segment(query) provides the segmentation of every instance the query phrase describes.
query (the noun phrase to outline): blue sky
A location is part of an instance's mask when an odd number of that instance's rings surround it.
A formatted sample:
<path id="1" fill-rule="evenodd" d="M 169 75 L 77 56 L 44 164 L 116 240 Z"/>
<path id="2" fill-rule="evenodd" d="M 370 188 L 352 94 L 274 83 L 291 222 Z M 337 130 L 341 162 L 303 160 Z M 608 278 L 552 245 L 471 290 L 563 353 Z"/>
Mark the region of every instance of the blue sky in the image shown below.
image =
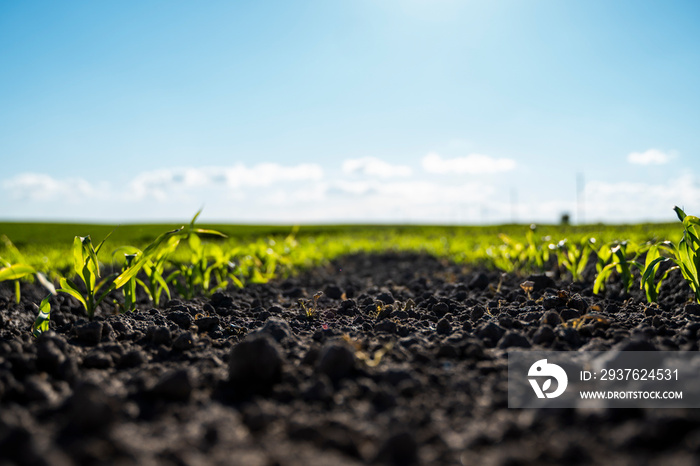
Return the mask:
<path id="1" fill-rule="evenodd" d="M 127 221 L 187 219 L 203 205 L 202 220 L 277 223 L 340 222 L 427 222 L 436 223 L 557 222 L 563 211 L 582 221 L 674 220 L 673 205 L 683 205 L 689 213 L 700 213 L 700 2 L 595 1 L 344 0 L 332 1 L 250 1 L 0 2 L 0 219 Z"/>

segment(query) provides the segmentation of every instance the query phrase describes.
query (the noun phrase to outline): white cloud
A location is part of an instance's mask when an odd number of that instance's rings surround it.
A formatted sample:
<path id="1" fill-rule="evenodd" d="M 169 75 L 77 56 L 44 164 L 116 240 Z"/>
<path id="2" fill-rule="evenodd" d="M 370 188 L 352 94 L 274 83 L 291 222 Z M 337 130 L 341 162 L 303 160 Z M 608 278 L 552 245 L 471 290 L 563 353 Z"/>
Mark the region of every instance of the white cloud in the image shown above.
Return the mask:
<path id="1" fill-rule="evenodd" d="M 366 157 L 362 158 L 345 160 L 342 165 L 343 172 L 347 174 L 358 174 L 375 177 L 383 178 L 402 177 L 406 177 L 412 175 L 412 169 L 404 165 L 393 165 L 374 157 Z"/>
<path id="2" fill-rule="evenodd" d="M 137 174 L 130 184 L 130 197 L 138 199 L 150 196 L 160 200 L 164 200 L 173 195 L 180 196 L 184 191 L 208 188 L 234 190 L 252 187 L 265 187 L 284 182 L 314 182 L 323 179 L 323 170 L 318 164 L 303 164 L 292 166 L 285 166 L 273 163 L 263 163 L 248 167 L 242 164 L 225 167 L 202 167 L 198 168 L 188 167 L 161 169 Z"/>
<path id="3" fill-rule="evenodd" d="M 2 187 L 13 199 L 20 200 L 45 201 L 62 200 L 75 201 L 95 196 L 96 191 L 90 183 L 80 178 L 71 178 L 63 180 L 56 179 L 49 175 L 34 173 L 23 173 L 2 182 Z"/>
<path id="4" fill-rule="evenodd" d="M 249 168 L 241 164 L 224 169 L 227 186 L 232 187 L 261 186 L 269 186 L 275 183 L 282 182 L 318 181 L 323 178 L 323 170 L 318 164 L 303 164 L 292 166 L 285 166 L 274 163 L 262 163 Z"/>
<path id="5" fill-rule="evenodd" d="M 684 207 L 689 214 L 700 211 L 700 185 L 694 177 L 686 174 L 676 179 L 671 179 L 664 183 L 653 184 L 634 182 L 625 182 L 611 183 L 594 181 L 586 184 L 584 195 L 586 213 L 585 217 L 587 221 L 605 220 L 611 222 L 635 222 L 645 220 L 665 220 L 672 221 L 676 218 L 672 209 L 676 205 Z"/>
<path id="6" fill-rule="evenodd" d="M 495 190 L 494 186 L 478 183 L 472 183 L 455 185 L 436 183 L 428 181 L 392 181 L 388 182 L 370 181 L 351 181 L 341 180 L 334 183 L 327 192 L 337 197 L 345 197 L 350 199 L 371 198 L 380 205 L 390 200 L 392 204 L 409 206 L 416 205 L 445 204 L 471 204 L 487 201 L 493 194 Z"/>
<path id="7" fill-rule="evenodd" d="M 505 158 L 496 158 L 486 155 L 472 153 L 466 156 L 451 158 L 444 158 L 434 151 L 426 155 L 422 160 L 422 166 L 426 172 L 440 174 L 484 174 L 508 171 L 515 169 L 517 164 L 513 159 Z"/>
<path id="8" fill-rule="evenodd" d="M 46 174 L 24 173 L 0 181 L 0 197 L 8 202 L 0 203 L 0 216 L 7 218 L 73 219 L 117 221 L 132 220 L 185 220 L 203 205 L 205 221 L 296 223 L 359 221 L 379 222 L 494 223 L 516 220 L 523 222 L 557 222 L 562 212 L 568 212 L 576 219 L 577 209 L 574 191 L 562 194 L 560 187 L 531 182 L 518 186 L 518 196 L 511 196 L 513 188 L 506 181 L 485 176 L 437 179 L 422 171 L 414 173 L 410 178 L 387 178 L 367 173 L 364 168 L 373 164 L 365 164 L 345 175 L 329 177 L 317 164 L 284 165 L 273 163 L 261 163 L 252 165 L 168 168 L 137 173 L 129 180 L 87 181 L 79 177 L 61 178 Z M 691 215 L 700 213 L 700 179 L 688 173 L 678 178 L 647 182 L 632 177 L 620 182 L 588 181 L 584 193 L 584 219 L 588 222 L 604 221 L 609 222 L 674 221 L 673 205 L 680 205 Z M 482 173 L 515 166 L 486 156 L 490 164 L 481 163 L 478 155 L 446 160 L 436 154 L 429 154 L 423 161 L 435 173 L 443 173 L 448 166 L 453 173 L 472 173 L 476 164 Z M 466 158 L 472 162 L 469 172 L 459 168 Z"/>
<path id="9" fill-rule="evenodd" d="M 659 165 L 668 163 L 671 159 L 671 155 L 656 149 L 650 149 L 644 152 L 633 152 L 627 155 L 627 161 L 632 164 L 647 165 Z"/>

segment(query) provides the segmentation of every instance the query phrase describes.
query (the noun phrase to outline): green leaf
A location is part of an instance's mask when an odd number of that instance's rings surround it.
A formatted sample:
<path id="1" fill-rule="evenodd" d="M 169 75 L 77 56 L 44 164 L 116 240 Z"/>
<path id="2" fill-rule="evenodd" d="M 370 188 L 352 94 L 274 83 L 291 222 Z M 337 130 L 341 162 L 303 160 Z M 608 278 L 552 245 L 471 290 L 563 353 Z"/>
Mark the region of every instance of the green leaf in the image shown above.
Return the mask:
<path id="1" fill-rule="evenodd" d="M 244 288 L 244 284 L 239 278 L 232 274 L 228 276 L 238 288 Z"/>
<path id="2" fill-rule="evenodd" d="M 113 282 L 114 281 L 110 282 L 112 280 L 118 275 L 117 273 L 113 273 L 106 277 L 105 277 L 101 280 L 97 284 L 93 290 L 93 293 L 97 293 L 102 287 L 108 283 L 110 283 L 110 286 L 108 288 L 107 293 L 115 289 Z"/>
<path id="3" fill-rule="evenodd" d="M 131 246 L 120 246 L 112 251 L 111 255 L 112 257 L 112 262 L 116 262 L 118 258 L 126 257 L 126 255 L 137 255 L 143 251 L 135 247 Z"/>
<path id="4" fill-rule="evenodd" d="M 41 302 L 39 306 L 39 313 L 32 326 L 32 335 L 36 337 L 49 330 L 49 326 L 51 307 L 49 300 L 52 295 L 47 295 Z"/>
<path id="5" fill-rule="evenodd" d="M 82 295 L 77 286 L 71 281 L 65 278 L 61 277 L 59 281 L 60 288 L 57 291 L 65 293 L 70 295 L 77 299 L 84 307 L 88 311 L 88 306 L 86 300 Z"/>
<path id="6" fill-rule="evenodd" d="M 658 297 L 658 289 L 660 288 L 661 284 L 668 274 L 668 272 L 659 280 L 658 284 L 655 284 L 655 276 L 660 264 L 668 260 L 663 257 L 657 257 L 650 261 L 648 261 L 649 255 L 653 256 L 654 253 L 658 254 L 656 248 L 653 252 L 650 248 L 647 259 L 647 263 L 643 272 L 640 284 L 640 288 L 644 288 L 648 303 L 656 302 Z"/>
<path id="7" fill-rule="evenodd" d="M 164 233 L 159 236 L 150 244 L 145 249 L 128 269 L 120 274 L 114 281 L 115 288 L 118 289 L 125 285 L 130 280 L 135 277 L 143 266 L 164 247 L 173 247 L 169 240 L 177 238 L 177 241 L 186 234 L 184 231 L 184 227 Z"/>
<path id="8" fill-rule="evenodd" d="M 96 253 L 91 241 L 90 234 L 88 236 L 81 238 L 83 249 L 84 247 L 84 254 L 86 254 L 88 258 L 86 265 L 91 270 L 92 274 L 96 277 L 100 277 L 99 264 Z M 100 244 L 100 248 L 103 243 L 104 243 L 104 239 Z"/>
<path id="9" fill-rule="evenodd" d="M 106 240 L 107 240 L 118 227 L 115 227 L 98 245 L 94 250 L 94 254 L 98 254 Z M 95 261 L 97 264 L 97 259 L 95 256 Z"/>
<path id="10" fill-rule="evenodd" d="M 698 271 L 694 260 L 693 259 L 694 252 L 690 244 L 687 239 L 686 235 L 684 235 L 679 244 L 678 248 L 680 255 L 680 259 L 684 267 L 687 271 L 687 278 L 697 285 L 698 275 Z M 693 289 L 697 289 L 697 286 Z"/>
<path id="11" fill-rule="evenodd" d="M 612 263 L 607 265 L 600 271 L 596 277 L 594 284 L 593 291 L 594 294 L 598 294 L 601 289 L 603 288 L 605 283 L 612 272 L 612 271 L 617 265 L 616 263 Z"/>
<path id="12" fill-rule="evenodd" d="M 675 205 L 674 209 L 680 221 L 683 222 L 683 221 L 686 216 L 685 212 L 679 207 Z"/>
<path id="13" fill-rule="evenodd" d="M 169 300 L 171 296 L 169 288 L 166 282 L 160 273 L 155 273 L 151 279 L 156 281 L 159 287 L 158 297 L 155 297 L 154 301 L 158 306 L 160 291 L 165 291 L 166 294 Z"/>
<path id="14" fill-rule="evenodd" d="M 36 273 L 36 270 L 31 266 L 27 264 L 16 264 L 0 269 L 0 281 L 13 280 L 17 280 L 26 276 Z"/>
<path id="15" fill-rule="evenodd" d="M 202 234 L 217 236 L 224 238 L 225 238 L 229 237 L 225 234 L 216 230 L 206 229 L 202 229 L 198 228 L 193 230 L 195 232 L 193 233 Z"/>
<path id="16" fill-rule="evenodd" d="M 72 249 L 73 255 L 73 264 L 75 273 L 85 282 L 83 274 L 83 269 L 85 266 L 86 260 L 84 256 L 84 251 L 83 247 L 82 238 L 78 236 L 75 236 Z"/>
<path id="17" fill-rule="evenodd" d="M 194 253 L 198 255 L 201 254 L 202 250 L 202 246 L 201 239 L 195 234 L 190 234 L 187 240 L 189 246 Z"/>
<path id="18" fill-rule="evenodd" d="M 193 230 L 194 224 L 201 213 L 203 209 L 201 208 L 200 208 L 193 217 L 189 225 L 189 229 L 191 232 L 192 228 Z"/>

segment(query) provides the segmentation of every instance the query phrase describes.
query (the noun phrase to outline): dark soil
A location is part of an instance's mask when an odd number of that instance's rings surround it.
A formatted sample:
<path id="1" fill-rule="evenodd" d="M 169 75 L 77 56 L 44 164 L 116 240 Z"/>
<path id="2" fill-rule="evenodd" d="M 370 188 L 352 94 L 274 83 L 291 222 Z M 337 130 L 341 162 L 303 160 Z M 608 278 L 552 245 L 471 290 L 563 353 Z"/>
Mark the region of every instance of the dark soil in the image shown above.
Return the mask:
<path id="1" fill-rule="evenodd" d="M 0 288 L 0 464 L 344 465 L 369 463 L 451 465 L 585 464 L 673 465 L 700 464 L 700 414 L 697 410 L 601 409 L 507 409 L 507 353 L 508 348 L 568 350 L 645 349 L 698 351 L 700 306 L 687 303 L 689 291 L 679 276 L 673 274 L 663 290 L 660 306 L 648 306 L 637 290 L 629 297 L 612 284 L 604 297 L 592 296 L 590 284 L 584 286 L 545 277 L 529 277 L 535 286 L 529 297 L 519 285 L 528 278 L 482 270 L 472 271 L 423 255 L 393 254 L 349 256 L 291 279 L 236 289 L 187 302 L 172 300 L 162 310 L 145 308 L 126 315 L 100 315 L 90 323 L 73 299 L 62 295 L 52 299 L 52 330 L 35 340 L 29 330 L 44 292 L 36 286 L 23 287 L 23 302 L 16 306 L 7 283 Z M 561 323 L 591 312 L 606 318 L 575 330 Z M 304 298 L 311 310 L 315 292 L 323 291 L 314 318 L 306 317 L 297 301 Z"/>

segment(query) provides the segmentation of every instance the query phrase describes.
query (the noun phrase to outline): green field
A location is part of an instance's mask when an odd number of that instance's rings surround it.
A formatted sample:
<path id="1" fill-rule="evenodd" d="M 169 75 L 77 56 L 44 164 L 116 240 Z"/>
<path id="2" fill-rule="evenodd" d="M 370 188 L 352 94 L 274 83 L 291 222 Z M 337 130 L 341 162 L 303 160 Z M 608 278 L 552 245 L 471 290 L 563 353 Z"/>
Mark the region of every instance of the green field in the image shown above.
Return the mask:
<path id="1" fill-rule="evenodd" d="M 301 265 L 308 265 L 343 254 L 363 250 L 375 251 L 391 249 L 400 250 L 423 251 L 460 262 L 473 263 L 488 262 L 487 248 L 497 248 L 504 244 L 499 235 L 504 234 L 518 242 L 524 242 L 531 225 L 463 226 L 404 225 L 312 225 L 300 227 L 261 225 L 197 224 L 202 228 L 218 230 L 228 236 L 225 240 L 212 239 L 224 249 L 237 250 L 267 242 L 284 240 L 293 230 L 297 245 L 289 254 L 291 262 Z M 110 235 L 99 257 L 104 262 L 111 262 L 110 253 L 118 247 L 128 245 L 143 248 L 163 232 L 182 226 L 175 224 L 127 224 L 119 225 L 60 223 L 22 223 L 0 222 L 0 235 L 8 238 L 21 253 L 24 261 L 44 272 L 65 272 L 71 265 L 71 249 L 74 237 L 90 235 L 95 243 Z M 594 237 L 599 244 L 617 240 L 626 240 L 636 243 L 665 240 L 678 241 L 683 231 L 676 222 L 660 224 L 610 225 L 599 224 L 576 226 L 538 225 L 535 231 L 536 237 L 544 243 L 556 243 L 564 238 L 575 243 L 584 237 Z M 0 242 L 0 257 L 16 262 L 5 243 Z"/>
<path id="2" fill-rule="evenodd" d="M 662 266 L 665 262 L 678 267 L 700 303 L 700 286 L 698 280 L 700 241 L 700 220 L 677 210 L 681 223 L 624 225 L 510 225 L 488 226 L 379 225 L 260 226 L 215 224 L 195 224 L 197 215 L 185 225 L 143 224 L 110 225 L 57 223 L 0 223 L 0 281 L 12 282 L 16 302 L 20 303 L 22 282 L 40 281 L 47 290 L 70 295 L 80 303 L 90 319 L 105 299 L 120 312 L 133 311 L 139 304 L 139 287 L 156 307 L 174 296 L 190 299 L 196 296 L 207 296 L 225 287 L 261 283 L 322 264 L 339 256 L 356 252 L 405 251 L 423 252 L 469 266 L 479 266 L 519 274 L 556 272 L 573 281 L 593 281 L 593 293 L 602 292 L 612 277 L 629 292 L 634 286 L 642 288 L 649 303 L 656 302 L 661 285 L 671 269 Z M 50 316 L 50 296 L 43 300 L 33 332 L 36 336 L 47 329 Z M 300 303 L 307 310 L 315 309 L 315 299 Z M 591 261 L 595 261 L 595 279 L 590 276 Z"/>

